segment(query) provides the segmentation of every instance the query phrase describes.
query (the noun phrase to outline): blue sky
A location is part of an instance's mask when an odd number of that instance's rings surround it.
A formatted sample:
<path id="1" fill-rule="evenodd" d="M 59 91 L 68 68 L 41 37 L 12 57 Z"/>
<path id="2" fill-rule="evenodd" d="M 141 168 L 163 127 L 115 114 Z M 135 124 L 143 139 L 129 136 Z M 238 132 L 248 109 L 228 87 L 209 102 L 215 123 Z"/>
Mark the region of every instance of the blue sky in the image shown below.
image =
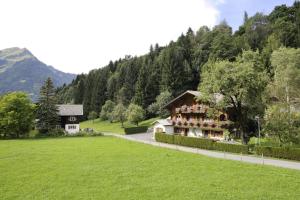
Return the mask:
<path id="1" fill-rule="evenodd" d="M 221 21 L 225 19 L 229 25 L 234 29 L 232 30 L 237 30 L 239 26 L 243 23 L 243 19 L 244 11 L 247 11 L 249 17 L 253 15 L 257 12 L 262 12 L 266 14 L 270 13 L 274 8 L 275 6 L 285 4 L 289 6 L 291 6 L 294 2 L 294 0 L 222 0 L 224 1 L 220 0 L 216 2 L 218 11 L 219 9 L 220 15 L 218 20 Z"/>

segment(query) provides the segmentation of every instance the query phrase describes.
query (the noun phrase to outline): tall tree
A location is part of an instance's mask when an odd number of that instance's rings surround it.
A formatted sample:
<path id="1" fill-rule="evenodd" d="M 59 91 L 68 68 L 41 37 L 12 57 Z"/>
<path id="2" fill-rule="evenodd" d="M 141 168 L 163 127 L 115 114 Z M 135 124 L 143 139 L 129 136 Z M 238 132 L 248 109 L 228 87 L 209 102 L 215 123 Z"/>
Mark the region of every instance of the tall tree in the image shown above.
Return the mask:
<path id="1" fill-rule="evenodd" d="M 54 86 L 52 81 L 51 78 L 48 78 L 43 85 L 40 90 L 40 95 L 38 103 L 37 112 L 36 111 L 38 121 L 37 122 L 37 126 L 38 130 L 42 133 L 48 133 L 52 130 L 56 128 L 56 125 L 58 125 L 58 120 L 59 120 L 58 116 L 57 99 L 56 99 Z"/>
<path id="2" fill-rule="evenodd" d="M 124 124 L 123 124 L 126 119 L 126 110 L 125 106 L 121 103 L 120 103 L 116 105 L 113 110 L 113 119 L 117 121 L 120 121 L 122 125 L 123 128 L 124 126 Z"/>
<path id="3" fill-rule="evenodd" d="M 170 100 L 171 102 L 172 97 L 171 93 L 167 91 L 165 91 L 156 97 L 156 101 L 153 103 L 149 105 L 148 110 L 151 113 L 155 115 L 157 115 L 161 117 L 167 117 L 171 114 L 169 112 L 165 107 L 165 106 Z"/>
<path id="4" fill-rule="evenodd" d="M 271 62 L 274 67 L 274 80 L 268 84 L 269 94 L 271 98 L 276 100 L 269 105 L 265 116 L 266 122 L 265 130 L 270 134 L 278 137 L 280 142 L 284 144 L 287 143 L 300 143 L 300 116 L 297 110 L 300 104 L 300 49 L 285 48 L 281 48 L 276 51 L 274 51 L 271 57 Z"/>
<path id="5" fill-rule="evenodd" d="M 214 62 L 207 65 L 201 76 L 202 83 L 200 83 L 199 90 L 204 94 L 202 98 L 218 104 L 217 106 L 225 109 L 229 106 L 231 106 L 236 116 L 235 122 L 237 127 L 239 130 L 243 143 L 247 142 L 246 138 L 248 120 L 252 118 L 253 119 L 255 115 L 260 114 L 263 110 L 263 93 L 265 89 L 267 81 L 267 76 L 263 66 L 262 66 L 258 52 L 244 51 L 241 57 L 240 55 L 235 62 L 223 61 Z M 223 95 L 223 101 L 218 102 L 215 98 L 215 93 L 219 93 Z"/>
<path id="6" fill-rule="evenodd" d="M 100 118 L 103 120 L 109 120 L 111 123 L 113 120 L 113 112 L 115 105 L 115 103 L 113 101 L 109 100 L 108 99 L 102 107 L 100 114 Z"/>

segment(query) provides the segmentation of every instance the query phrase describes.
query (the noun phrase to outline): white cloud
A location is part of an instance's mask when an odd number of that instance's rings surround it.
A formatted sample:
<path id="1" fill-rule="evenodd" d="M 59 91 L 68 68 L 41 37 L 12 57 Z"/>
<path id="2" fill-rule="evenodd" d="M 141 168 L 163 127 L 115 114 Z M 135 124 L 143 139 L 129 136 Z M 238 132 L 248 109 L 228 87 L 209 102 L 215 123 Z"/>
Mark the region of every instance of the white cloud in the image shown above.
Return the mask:
<path id="1" fill-rule="evenodd" d="M 76 73 L 87 72 L 91 69 L 104 66 L 111 60 L 115 60 L 127 54 L 134 55 L 141 55 L 148 51 L 150 44 L 158 43 L 165 46 L 170 40 L 175 40 L 182 32 L 186 32 L 189 26 L 196 30 L 203 25 L 207 25 L 211 27 L 216 24 L 219 14 L 214 3 L 208 0 L 92 0 L 1 0 L 1 10 L 0 14 L 1 22 L 0 49 L 16 46 L 27 48 L 42 61 L 63 71 Z"/>

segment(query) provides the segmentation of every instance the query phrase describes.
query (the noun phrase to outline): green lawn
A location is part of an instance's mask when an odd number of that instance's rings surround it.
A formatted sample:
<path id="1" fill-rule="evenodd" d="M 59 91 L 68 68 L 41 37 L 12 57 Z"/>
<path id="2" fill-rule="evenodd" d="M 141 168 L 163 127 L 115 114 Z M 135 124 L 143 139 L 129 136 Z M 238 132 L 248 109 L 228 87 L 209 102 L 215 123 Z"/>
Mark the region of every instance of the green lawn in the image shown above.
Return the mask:
<path id="1" fill-rule="evenodd" d="M 102 121 L 99 119 L 97 119 L 93 121 L 91 120 L 85 121 L 80 123 L 80 127 L 81 129 L 86 128 L 92 128 L 96 131 L 103 132 L 108 132 L 115 133 L 124 134 L 124 130 L 122 127 L 120 122 L 115 122 L 111 123 L 108 121 Z M 139 123 L 139 126 L 151 126 L 151 123 L 158 119 L 159 118 L 153 118 L 146 120 Z M 130 122 L 125 122 L 124 125 L 124 127 L 135 127 L 135 125 L 128 123 Z"/>
<path id="2" fill-rule="evenodd" d="M 247 164 L 235 161 L 216 159 L 194 154 L 170 150 L 111 137 L 87 137 L 83 138 L 70 138 L 23 140 L 12 140 L 0 141 L 0 193 L 1 199 L 83 199 L 124 200 L 128 199 L 145 200 L 161 199 L 165 200 L 172 199 L 184 200 L 213 199 L 300 199 L 300 171 L 278 168 L 267 166 Z"/>

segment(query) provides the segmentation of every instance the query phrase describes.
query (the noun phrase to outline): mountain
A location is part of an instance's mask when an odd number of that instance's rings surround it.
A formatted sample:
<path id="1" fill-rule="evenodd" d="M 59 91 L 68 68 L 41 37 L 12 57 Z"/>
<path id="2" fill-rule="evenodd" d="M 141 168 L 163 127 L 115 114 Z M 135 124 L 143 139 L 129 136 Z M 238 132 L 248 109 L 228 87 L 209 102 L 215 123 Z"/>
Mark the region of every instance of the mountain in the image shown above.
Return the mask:
<path id="1" fill-rule="evenodd" d="M 55 86 L 61 86 L 64 84 L 68 84 L 75 78 L 76 74 L 65 73 L 45 64 L 37 59 L 30 51 L 25 48 L 14 47 L 6 49 L 0 51 L 0 94 L 13 91 L 22 91 L 27 92 L 34 101 L 38 99 L 40 88 L 43 84 L 46 78 L 51 77 L 53 81 Z"/>

